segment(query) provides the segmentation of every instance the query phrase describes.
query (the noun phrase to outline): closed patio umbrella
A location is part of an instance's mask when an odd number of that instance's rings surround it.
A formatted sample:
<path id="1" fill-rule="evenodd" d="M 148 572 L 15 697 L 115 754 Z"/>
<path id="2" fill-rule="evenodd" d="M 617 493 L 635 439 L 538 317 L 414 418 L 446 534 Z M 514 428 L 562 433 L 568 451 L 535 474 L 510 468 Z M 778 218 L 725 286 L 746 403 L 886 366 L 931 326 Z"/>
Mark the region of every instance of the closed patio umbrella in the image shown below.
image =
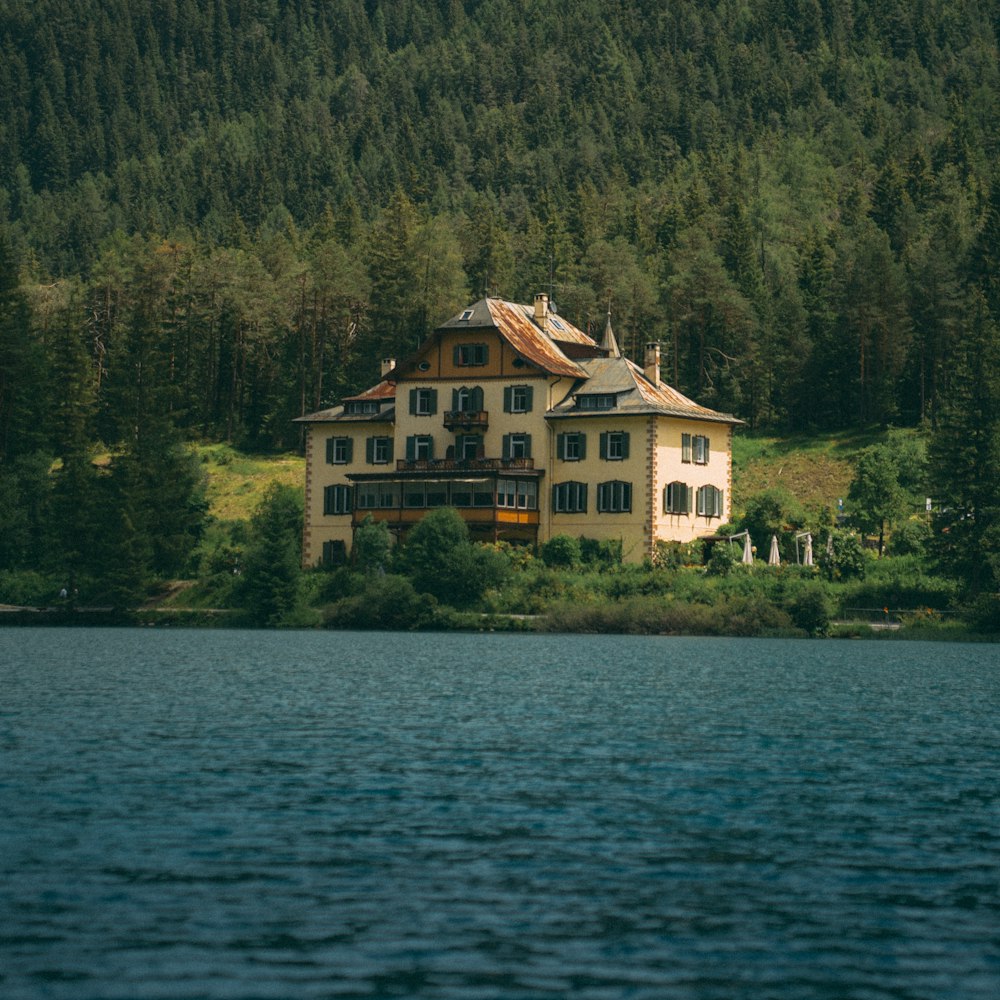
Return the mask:
<path id="1" fill-rule="evenodd" d="M 805 546 L 803 560 L 804 565 L 809 566 L 813 566 L 814 562 L 813 558 L 812 533 L 807 533 L 805 537 Z"/>
<path id="2" fill-rule="evenodd" d="M 778 545 L 778 541 L 776 535 L 772 535 L 768 563 L 769 565 L 776 566 L 780 565 L 780 557 Z"/>
<path id="3" fill-rule="evenodd" d="M 744 545 L 741 563 L 749 565 L 753 563 L 753 555 L 751 541 L 749 534 L 745 532 L 744 537 Z"/>

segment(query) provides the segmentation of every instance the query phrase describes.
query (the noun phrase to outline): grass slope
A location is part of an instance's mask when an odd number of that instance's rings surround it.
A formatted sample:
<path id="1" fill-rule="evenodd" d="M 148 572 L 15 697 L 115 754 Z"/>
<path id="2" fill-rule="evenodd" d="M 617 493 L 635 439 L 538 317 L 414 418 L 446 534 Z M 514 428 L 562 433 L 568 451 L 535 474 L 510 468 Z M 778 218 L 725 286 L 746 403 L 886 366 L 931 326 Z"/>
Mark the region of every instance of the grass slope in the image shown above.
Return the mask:
<path id="1" fill-rule="evenodd" d="M 276 481 L 300 489 L 304 486 L 305 462 L 303 457 L 296 454 L 266 455 L 253 455 L 242 453 L 225 444 L 199 445 L 196 449 L 208 478 L 207 492 L 211 515 L 220 521 L 248 521 L 271 483 Z"/>
<path id="2" fill-rule="evenodd" d="M 860 450 L 883 439 L 883 435 L 877 431 L 859 433 L 832 433 L 806 436 L 776 437 L 737 433 L 733 445 L 733 518 L 740 516 L 748 500 L 757 493 L 773 488 L 784 488 L 809 511 L 836 510 L 838 499 L 846 499 L 856 457 Z"/>

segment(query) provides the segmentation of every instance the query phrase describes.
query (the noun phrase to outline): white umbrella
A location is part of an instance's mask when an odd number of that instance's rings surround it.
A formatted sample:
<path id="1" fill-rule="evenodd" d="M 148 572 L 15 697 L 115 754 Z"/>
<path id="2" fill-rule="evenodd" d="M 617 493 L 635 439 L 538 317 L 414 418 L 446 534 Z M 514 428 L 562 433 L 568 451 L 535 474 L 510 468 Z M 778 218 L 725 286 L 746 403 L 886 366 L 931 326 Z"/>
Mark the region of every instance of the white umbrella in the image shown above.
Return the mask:
<path id="1" fill-rule="evenodd" d="M 749 565 L 753 563 L 753 555 L 750 537 L 748 533 L 744 533 L 744 545 L 741 563 Z"/>
<path id="2" fill-rule="evenodd" d="M 769 565 L 776 566 L 780 565 L 780 557 L 776 535 L 772 535 L 768 563 Z"/>
<path id="3" fill-rule="evenodd" d="M 804 551 L 803 564 L 807 566 L 813 566 L 814 562 L 813 555 L 812 536 L 810 532 L 805 535 L 805 547 Z"/>

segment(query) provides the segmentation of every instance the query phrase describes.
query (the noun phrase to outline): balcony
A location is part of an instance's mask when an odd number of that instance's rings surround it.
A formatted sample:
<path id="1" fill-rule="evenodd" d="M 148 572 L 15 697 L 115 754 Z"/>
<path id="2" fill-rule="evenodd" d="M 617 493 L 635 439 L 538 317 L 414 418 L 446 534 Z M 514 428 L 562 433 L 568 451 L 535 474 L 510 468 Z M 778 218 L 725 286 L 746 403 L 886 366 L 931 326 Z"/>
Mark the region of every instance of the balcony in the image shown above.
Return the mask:
<path id="1" fill-rule="evenodd" d="M 444 425 L 448 430 L 469 432 L 484 431 L 488 428 L 488 411 L 480 410 L 449 410 L 444 413 Z"/>
<path id="2" fill-rule="evenodd" d="M 398 472 L 521 472 L 534 470 L 534 461 L 530 458 L 511 458 L 507 459 L 487 458 L 478 458 L 460 459 L 446 458 L 438 459 L 397 460 L 396 467 Z"/>

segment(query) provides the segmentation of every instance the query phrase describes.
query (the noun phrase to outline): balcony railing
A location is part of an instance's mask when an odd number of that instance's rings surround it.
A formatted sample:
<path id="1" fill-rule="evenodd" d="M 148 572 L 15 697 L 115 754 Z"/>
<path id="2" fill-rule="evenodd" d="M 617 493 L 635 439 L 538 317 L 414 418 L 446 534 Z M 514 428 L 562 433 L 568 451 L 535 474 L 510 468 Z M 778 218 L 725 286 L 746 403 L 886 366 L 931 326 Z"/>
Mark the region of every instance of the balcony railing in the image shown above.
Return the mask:
<path id="1" fill-rule="evenodd" d="M 534 471 L 534 463 L 532 458 L 511 458 L 507 459 L 485 458 L 453 459 L 435 459 L 397 460 L 397 471 L 406 472 L 422 471 L 431 472 L 454 471 L 476 471 L 493 472 L 516 471 Z"/>
<path id="2" fill-rule="evenodd" d="M 450 430 L 460 429 L 465 431 L 486 430 L 488 426 L 488 411 L 482 410 L 473 411 L 449 410 L 444 413 L 444 426 Z"/>

